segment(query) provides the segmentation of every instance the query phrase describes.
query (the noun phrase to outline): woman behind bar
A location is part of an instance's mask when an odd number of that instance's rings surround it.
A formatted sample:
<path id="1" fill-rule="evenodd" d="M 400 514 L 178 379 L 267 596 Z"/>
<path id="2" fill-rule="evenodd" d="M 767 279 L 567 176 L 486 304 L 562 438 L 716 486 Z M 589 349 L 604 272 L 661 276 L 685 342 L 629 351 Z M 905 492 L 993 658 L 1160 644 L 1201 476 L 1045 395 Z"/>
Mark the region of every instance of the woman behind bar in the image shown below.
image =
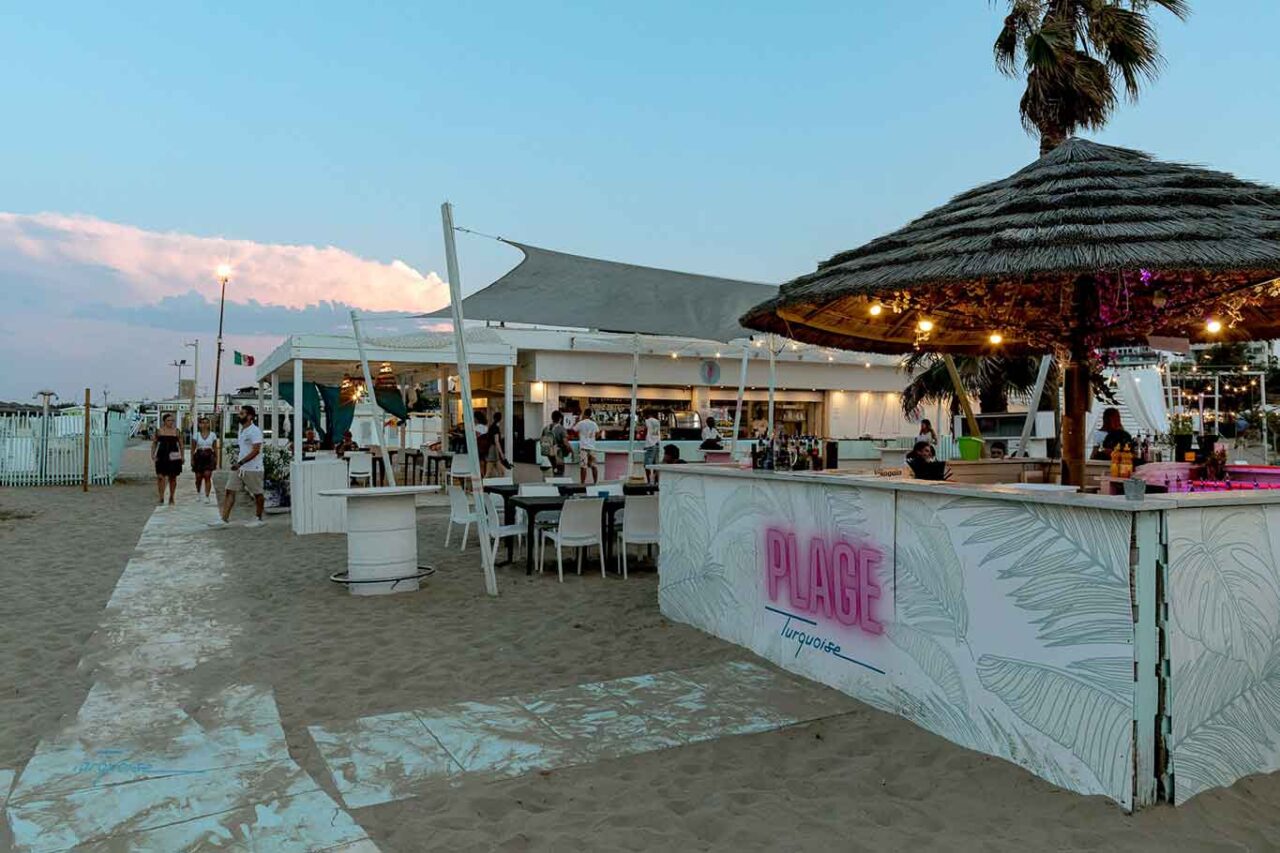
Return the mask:
<path id="1" fill-rule="evenodd" d="M 937 434 L 932 425 L 930 420 L 926 418 L 921 420 L 918 441 L 925 441 L 932 445 L 937 445 L 938 439 Z"/>
<path id="2" fill-rule="evenodd" d="M 1132 445 L 1133 441 L 1132 437 L 1123 427 L 1119 410 L 1115 407 L 1108 407 L 1103 411 L 1102 422 L 1102 431 L 1104 435 L 1100 447 L 1093 452 L 1093 459 L 1109 459 L 1112 449 L 1126 445 Z"/>

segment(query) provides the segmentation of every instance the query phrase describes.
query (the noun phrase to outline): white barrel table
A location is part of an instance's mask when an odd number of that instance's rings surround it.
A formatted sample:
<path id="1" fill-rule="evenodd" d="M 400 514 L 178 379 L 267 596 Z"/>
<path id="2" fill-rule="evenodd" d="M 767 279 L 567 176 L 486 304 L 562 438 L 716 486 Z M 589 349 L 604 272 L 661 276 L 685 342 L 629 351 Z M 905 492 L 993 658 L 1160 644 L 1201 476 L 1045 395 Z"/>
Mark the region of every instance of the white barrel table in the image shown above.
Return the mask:
<path id="1" fill-rule="evenodd" d="M 321 491 L 320 495 L 345 499 L 348 545 L 348 571 L 346 582 L 351 595 L 377 595 L 418 590 L 417 534 L 416 527 L 416 495 L 440 491 L 440 486 L 394 486 L 386 487 L 334 489 Z"/>

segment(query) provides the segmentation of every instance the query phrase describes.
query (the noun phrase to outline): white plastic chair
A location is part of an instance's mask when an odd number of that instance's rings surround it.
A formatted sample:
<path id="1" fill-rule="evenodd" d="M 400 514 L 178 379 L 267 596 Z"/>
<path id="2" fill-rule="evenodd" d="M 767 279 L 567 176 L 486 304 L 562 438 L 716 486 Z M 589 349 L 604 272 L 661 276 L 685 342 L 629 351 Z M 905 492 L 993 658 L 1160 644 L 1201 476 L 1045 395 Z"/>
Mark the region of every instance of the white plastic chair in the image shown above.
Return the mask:
<path id="1" fill-rule="evenodd" d="M 453 483 L 455 479 L 460 481 L 467 482 L 471 480 L 472 474 L 469 455 L 465 453 L 456 453 L 452 458 L 448 474 L 449 482 Z"/>
<path id="2" fill-rule="evenodd" d="M 519 523 L 508 525 L 503 523 L 503 517 L 499 506 L 501 495 L 484 495 L 489 499 L 484 502 L 488 513 L 488 524 L 489 532 L 492 538 L 492 552 L 496 554 L 501 538 L 517 537 L 518 543 L 522 542 L 525 529 L 523 525 Z"/>
<path id="3" fill-rule="evenodd" d="M 453 525 L 464 525 L 461 550 L 465 550 L 470 524 L 478 522 L 477 514 L 472 508 L 466 492 L 461 487 L 452 484 L 448 488 L 448 493 L 450 504 L 450 516 L 447 528 L 445 546 L 449 545 Z"/>
<path id="4" fill-rule="evenodd" d="M 353 451 L 346 454 L 348 461 L 348 474 L 349 480 L 363 480 L 366 486 L 371 486 L 373 474 L 372 461 L 372 455 L 366 451 Z"/>
<path id="5" fill-rule="evenodd" d="M 651 545 L 659 543 L 660 537 L 658 495 L 647 496 L 627 496 L 624 507 L 625 519 L 619 530 L 619 560 L 622 577 L 627 579 L 627 544 Z"/>
<path id="6" fill-rule="evenodd" d="M 578 548 L 577 571 L 581 576 L 583 551 L 593 544 L 601 549 L 601 572 L 604 577 L 602 524 L 603 520 L 604 498 L 580 498 L 567 501 L 562 510 L 558 526 L 554 529 L 542 531 L 539 552 L 539 573 L 542 574 L 547 540 L 555 542 L 557 550 L 557 563 L 559 582 L 563 583 L 563 546 Z"/>

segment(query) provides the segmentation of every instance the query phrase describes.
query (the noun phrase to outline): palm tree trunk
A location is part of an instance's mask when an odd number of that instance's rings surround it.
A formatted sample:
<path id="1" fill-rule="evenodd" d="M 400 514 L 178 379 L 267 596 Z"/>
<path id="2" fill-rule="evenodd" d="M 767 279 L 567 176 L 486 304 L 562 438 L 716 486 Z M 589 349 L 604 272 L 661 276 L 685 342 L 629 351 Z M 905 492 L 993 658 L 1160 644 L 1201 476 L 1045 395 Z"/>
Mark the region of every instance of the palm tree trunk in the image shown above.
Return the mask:
<path id="1" fill-rule="evenodd" d="M 1055 127 L 1042 126 L 1039 128 L 1040 136 L 1040 157 L 1044 156 L 1064 143 L 1067 139 L 1067 135 L 1061 128 Z"/>

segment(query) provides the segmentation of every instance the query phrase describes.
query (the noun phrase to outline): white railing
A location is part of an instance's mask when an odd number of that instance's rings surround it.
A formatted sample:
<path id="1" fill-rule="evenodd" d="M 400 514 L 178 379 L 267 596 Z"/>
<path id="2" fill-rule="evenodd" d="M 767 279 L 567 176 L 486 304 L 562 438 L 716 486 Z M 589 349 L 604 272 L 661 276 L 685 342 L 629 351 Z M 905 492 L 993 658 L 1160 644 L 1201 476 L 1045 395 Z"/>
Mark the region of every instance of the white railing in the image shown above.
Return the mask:
<path id="1" fill-rule="evenodd" d="M 59 413 L 46 418 L 39 414 L 0 415 L 0 486 L 76 485 L 83 481 L 84 421 L 82 412 L 77 416 Z M 119 471 L 125 445 L 134 427 L 133 420 L 118 413 L 93 410 L 90 419 L 89 454 L 90 483 L 101 485 L 112 483 Z"/>

